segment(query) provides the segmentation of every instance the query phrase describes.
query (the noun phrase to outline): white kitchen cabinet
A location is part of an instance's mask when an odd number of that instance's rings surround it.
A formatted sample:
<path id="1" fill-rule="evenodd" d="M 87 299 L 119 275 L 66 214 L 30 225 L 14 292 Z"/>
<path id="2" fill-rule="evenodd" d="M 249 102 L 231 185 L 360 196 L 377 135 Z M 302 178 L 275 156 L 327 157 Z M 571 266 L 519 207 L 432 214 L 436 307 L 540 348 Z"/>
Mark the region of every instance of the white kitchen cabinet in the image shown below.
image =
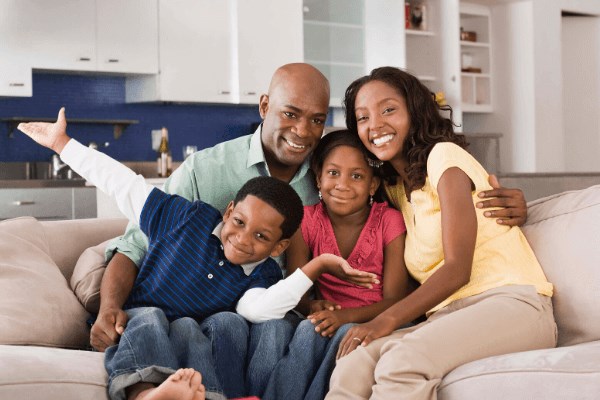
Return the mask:
<path id="1" fill-rule="evenodd" d="M 19 33 L 23 28 L 23 21 L 17 18 L 19 10 L 17 0 L 0 0 L 0 96 L 13 96 L 30 97 L 32 94 L 32 85 L 31 66 L 27 62 L 27 57 L 26 48 L 21 38 Z"/>
<path id="2" fill-rule="evenodd" d="M 31 68 L 47 70 L 76 71 L 95 71 L 129 73 L 156 73 L 158 69 L 157 42 L 157 0 L 54 0 L 50 2 L 43 0 L 0 0 L 0 46 L 3 56 L 0 62 L 0 70 L 7 70 L 14 60 L 3 55 L 18 53 L 22 60 L 21 64 Z M 13 67 L 12 73 L 22 80 L 20 72 L 15 72 Z M 30 76 L 26 82 L 32 81 Z"/>
<path id="3" fill-rule="evenodd" d="M 126 83 L 126 98 L 127 102 L 162 101 L 228 103 L 236 102 L 236 84 L 234 78 L 234 29 L 232 15 L 235 8 L 232 0 L 159 0 L 159 74 L 154 76 L 129 77 Z"/>
<path id="4" fill-rule="evenodd" d="M 32 72 L 31 67 L 28 67 L 11 56 L 7 57 L 13 61 L 5 64 L 0 64 L 0 97 L 4 96 L 19 97 L 32 97 Z M 0 48 L 0 54 L 7 54 L 1 50 Z"/>
<path id="5" fill-rule="evenodd" d="M 157 0 L 96 0 L 96 48 L 97 70 L 107 72 L 145 74 L 154 74 L 158 72 L 158 5 Z"/>
<path id="6" fill-rule="evenodd" d="M 304 61 L 303 50 L 303 35 L 302 0 L 236 0 L 237 28 L 237 44 L 238 66 L 237 72 L 239 83 L 239 103 L 258 104 L 260 95 L 267 92 L 271 77 L 276 69 L 282 65 L 293 62 L 300 62 Z"/>
<path id="7" fill-rule="evenodd" d="M 302 11 L 301 0 L 199 0 L 160 0 L 159 5 L 159 74 L 151 77 L 129 77 L 126 83 L 126 102 L 163 101 L 219 103 L 242 103 L 257 104 L 260 94 L 267 91 L 271 75 L 277 67 L 285 63 L 303 60 L 302 47 Z"/>

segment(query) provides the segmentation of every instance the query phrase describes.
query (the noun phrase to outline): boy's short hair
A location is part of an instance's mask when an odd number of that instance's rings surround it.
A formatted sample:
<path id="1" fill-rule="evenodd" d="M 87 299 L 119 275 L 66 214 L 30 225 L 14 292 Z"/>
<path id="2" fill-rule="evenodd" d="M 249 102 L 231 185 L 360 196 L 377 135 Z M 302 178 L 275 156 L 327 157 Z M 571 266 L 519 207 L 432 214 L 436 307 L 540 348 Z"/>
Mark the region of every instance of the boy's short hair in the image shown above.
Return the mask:
<path id="1" fill-rule="evenodd" d="M 293 188 L 287 183 L 272 177 L 261 177 L 253 178 L 247 181 L 237 193 L 233 203 L 235 204 L 245 199 L 248 195 L 252 195 L 260 199 L 270 205 L 285 218 L 281 226 L 282 234 L 282 239 L 288 239 L 294 234 L 300 225 L 303 217 L 303 205 L 299 196 Z"/>

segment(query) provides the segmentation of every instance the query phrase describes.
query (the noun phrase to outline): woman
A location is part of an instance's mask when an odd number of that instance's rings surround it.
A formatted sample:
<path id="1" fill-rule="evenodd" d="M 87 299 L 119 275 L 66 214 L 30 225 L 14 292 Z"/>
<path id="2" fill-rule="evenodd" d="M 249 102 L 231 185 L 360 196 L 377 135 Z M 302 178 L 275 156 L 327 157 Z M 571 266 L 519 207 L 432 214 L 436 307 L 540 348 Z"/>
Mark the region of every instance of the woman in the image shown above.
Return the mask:
<path id="1" fill-rule="evenodd" d="M 451 119 L 442 116 L 432 94 L 414 76 L 393 67 L 382 67 L 353 82 L 346 90 L 345 102 L 347 127 L 356 133 L 370 152 L 385 163 L 386 175 L 385 189 L 390 201 L 404 213 L 407 229 L 405 260 L 409 272 L 422 284 L 415 291 L 369 322 L 351 328 L 343 339 L 338 352 L 339 361 L 333 374 L 327 399 L 375 398 L 380 399 L 433 399 L 444 375 L 460 365 L 489 356 L 555 346 L 556 331 L 551 302 L 552 288 L 519 228 L 500 225 L 484 217 L 483 212 L 475 207 L 478 192 L 489 189 L 488 174 L 464 149 L 466 145 L 463 136 L 454 134 Z M 401 326 L 425 313 L 427 320 L 413 327 L 397 330 Z"/>

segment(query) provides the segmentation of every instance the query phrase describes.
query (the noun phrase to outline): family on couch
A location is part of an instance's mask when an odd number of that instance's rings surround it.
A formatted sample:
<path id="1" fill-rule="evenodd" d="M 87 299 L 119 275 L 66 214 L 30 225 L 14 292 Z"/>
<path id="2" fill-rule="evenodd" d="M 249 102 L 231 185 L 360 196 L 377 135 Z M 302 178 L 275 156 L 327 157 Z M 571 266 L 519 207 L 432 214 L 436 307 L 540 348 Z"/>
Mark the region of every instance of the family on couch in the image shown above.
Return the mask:
<path id="1" fill-rule="evenodd" d="M 269 175 L 289 183 L 308 206 L 325 216 L 312 224 L 328 225 L 341 256 L 349 259 L 360 243 L 368 221 L 381 203 L 370 204 L 382 174 L 388 198 L 404 213 L 407 227 L 405 250 L 402 219 L 391 210 L 390 228 L 383 233 L 375 252 L 384 255 L 371 263 L 376 276 L 359 273 L 340 261 L 328 270 L 373 288 L 376 296 L 351 314 L 335 295 L 337 287 L 328 276 L 309 309 L 313 317 L 299 325 L 315 324 L 315 330 L 294 330 L 299 320 L 290 314 L 283 318 L 287 288 L 274 304 L 263 303 L 265 309 L 279 307 L 278 313 L 250 316 L 249 321 L 275 320 L 249 325 L 236 313 L 218 313 L 200 321 L 194 330 L 209 334 L 207 356 L 227 346 L 238 350 L 237 361 L 219 354 L 214 366 L 218 388 L 230 397 L 250 394 L 273 398 L 306 398 L 325 391 L 336 353 L 342 357 L 331 382 L 330 398 L 396 397 L 406 391 L 406 397 L 431 398 L 441 377 L 455 366 L 490 355 L 555 345 L 555 338 L 550 300 L 552 289 L 516 224 L 524 222 L 527 209 L 520 191 L 490 188 L 486 172 L 463 150 L 464 138 L 454 134 L 450 120 L 440 116 L 437 104 L 424 86 L 412 76 L 394 68 L 382 68 L 350 85 L 345 102 L 349 131 L 334 135 L 359 137 L 364 147 L 342 143 L 320 159 L 323 167 L 314 169 L 324 200 L 320 210 L 312 178 L 308 173 L 309 154 L 318 146 L 327 112 L 329 92 L 327 80 L 315 69 L 305 64 L 290 64 L 277 70 L 267 95 L 262 95 L 259 109 L 264 122 L 253 135 L 227 142 L 189 158 L 175 173 L 165 188 L 191 200 L 200 199 L 222 212 L 246 180 L 257 175 Z M 119 336 L 131 328 L 124 310 L 138 286 L 138 269 L 129 258 L 141 258 L 142 247 L 134 241 L 140 234 L 131 230 L 114 246 L 118 252 L 110 262 L 103 281 L 101 309 L 91 335 L 91 342 L 99 351 L 117 343 Z M 199 374 L 180 364 L 181 371 L 167 368 L 163 388 L 184 387 L 192 397 L 202 395 Z M 307 238 L 312 227 L 304 226 L 292 238 L 290 270 L 303 266 L 306 256 L 319 251 Z M 52 148 L 57 143 L 45 141 L 49 132 L 60 132 L 63 147 L 67 140 L 63 113 L 56 124 L 23 124 L 19 128 Z M 326 344 L 314 369 L 293 361 L 294 347 L 308 340 Z M 402 251 L 411 274 L 423 285 L 410 294 L 406 294 Z M 156 381 L 149 381 L 142 394 L 157 398 L 167 396 Z M 144 215 L 146 196 L 133 190 L 139 208 L 127 215 Z M 429 319 L 417 326 L 394 331 L 430 310 Z M 66 162 L 86 151 L 69 142 Z M 259 292 L 263 295 L 298 275 L 294 272 L 285 280 Z M 479 192 L 494 198 L 474 207 Z M 100 187 L 96 170 L 90 168 L 88 178 Z M 262 254 L 277 255 L 287 246 L 285 242 L 275 251 Z M 477 210 L 489 206 L 509 206 L 499 210 Z M 243 199 L 228 207 L 224 219 Z M 363 290 L 345 291 L 358 298 Z M 232 259 L 235 264 L 244 264 L 245 258 Z M 345 322 L 365 322 L 352 328 Z M 132 188 L 116 186 L 121 194 Z M 215 316 L 219 321 L 200 326 Z M 88 159 L 79 155 L 82 169 Z M 154 249 L 151 236 L 148 260 Z M 374 156 L 385 162 L 380 169 Z M 298 375 L 306 383 L 294 384 Z M 360 358 L 359 369 L 351 358 Z M 223 346 L 220 340 L 237 342 Z M 422 381 L 411 381 L 417 373 Z M 354 267 L 363 267 L 360 258 Z"/>

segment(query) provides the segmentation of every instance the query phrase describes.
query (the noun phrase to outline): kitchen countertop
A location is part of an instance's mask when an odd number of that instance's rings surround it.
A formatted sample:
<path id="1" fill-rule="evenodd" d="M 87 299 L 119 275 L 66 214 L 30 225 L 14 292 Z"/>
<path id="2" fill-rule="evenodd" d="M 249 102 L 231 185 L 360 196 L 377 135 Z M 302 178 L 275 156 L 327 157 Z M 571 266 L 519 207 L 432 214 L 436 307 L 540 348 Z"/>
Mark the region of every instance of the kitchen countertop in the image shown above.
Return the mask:
<path id="1" fill-rule="evenodd" d="M 5 179 L 0 181 L 0 188 L 61 188 L 84 187 L 86 186 L 86 181 L 82 179 L 16 179 Z"/>

